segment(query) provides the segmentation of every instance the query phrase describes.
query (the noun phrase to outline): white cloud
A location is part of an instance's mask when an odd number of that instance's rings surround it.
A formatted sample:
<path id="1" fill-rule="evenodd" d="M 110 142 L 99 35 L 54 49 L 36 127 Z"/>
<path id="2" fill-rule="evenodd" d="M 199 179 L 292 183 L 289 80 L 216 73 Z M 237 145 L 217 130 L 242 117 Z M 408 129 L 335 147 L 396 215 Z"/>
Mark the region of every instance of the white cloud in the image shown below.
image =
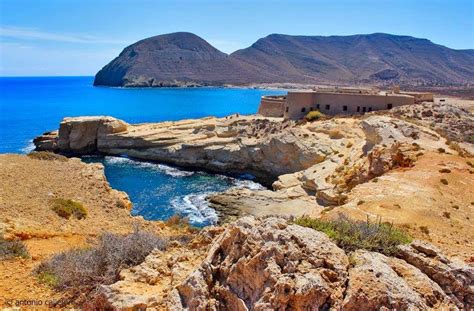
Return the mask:
<path id="1" fill-rule="evenodd" d="M 26 40 L 37 40 L 50 41 L 72 43 L 97 44 L 128 44 L 130 41 L 120 40 L 116 40 L 104 38 L 81 34 L 69 34 L 49 32 L 42 31 L 38 29 L 34 28 L 29 28 L 6 26 L 0 26 L 0 37 L 15 39 Z"/>

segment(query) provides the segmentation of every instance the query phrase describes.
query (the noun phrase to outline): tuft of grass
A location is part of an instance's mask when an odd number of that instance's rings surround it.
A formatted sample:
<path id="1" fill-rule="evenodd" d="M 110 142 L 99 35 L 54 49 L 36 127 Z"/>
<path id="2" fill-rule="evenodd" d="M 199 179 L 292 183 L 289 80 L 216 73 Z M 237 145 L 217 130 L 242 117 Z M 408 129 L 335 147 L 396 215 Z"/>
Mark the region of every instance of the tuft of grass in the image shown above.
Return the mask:
<path id="1" fill-rule="evenodd" d="M 358 206 L 363 204 L 366 202 L 363 200 L 359 200 L 357 203 Z"/>
<path id="2" fill-rule="evenodd" d="M 439 180 L 441 181 L 440 182 L 445 185 L 448 185 L 448 183 L 447 179 L 443 178 Z"/>
<path id="3" fill-rule="evenodd" d="M 446 152 L 444 148 L 439 148 L 437 149 L 439 153 L 445 153 Z"/>
<path id="4" fill-rule="evenodd" d="M 95 247 L 83 249 L 76 249 L 61 253 L 42 263 L 39 266 L 35 271 L 38 280 L 53 287 L 54 289 L 66 291 L 71 301 L 65 301 L 65 303 L 83 303 L 82 299 L 93 299 L 101 285 L 106 285 L 111 284 L 119 280 L 119 274 L 121 270 L 140 264 L 154 249 L 165 250 L 168 244 L 168 239 L 162 238 L 146 231 L 141 231 L 137 227 L 133 233 L 126 235 L 122 235 L 106 233 L 99 237 L 98 243 Z"/>
<path id="5" fill-rule="evenodd" d="M 57 286 L 59 282 L 59 280 L 57 276 L 50 271 L 42 271 L 37 274 L 38 281 L 43 284 L 44 284 L 53 288 Z"/>
<path id="6" fill-rule="evenodd" d="M 305 116 L 305 120 L 309 122 L 316 121 L 321 119 L 326 116 L 325 115 L 319 111 L 317 110 L 313 111 L 311 111 Z"/>
<path id="7" fill-rule="evenodd" d="M 3 237 L 0 237 L 0 260 L 18 257 L 24 258 L 28 258 L 29 254 L 28 250 L 26 246 L 22 241 L 18 240 L 9 241 L 4 239 Z"/>
<path id="8" fill-rule="evenodd" d="M 450 213 L 445 211 L 444 213 L 443 211 L 443 216 L 448 219 L 450 219 Z"/>
<path id="9" fill-rule="evenodd" d="M 52 201 L 51 209 L 55 212 L 61 217 L 68 219 L 73 216 L 77 219 L 84 219 L 87 215 L 87 211 L 83 205 L 79 202 L 74 201 L 69 199 L 57 198 Z"/>
<path id="10" fill-rule="evenodd" d="M 442 173 L 451 173 L 451 170 L 446 168 L 442 168 L 444 169 L 440 169 L 439 172 Z"/>
<path id="11" fill-rule="evenodd" d="M 351 219 L 343 215 L 339 215 L 338 219 L 330 221 L 321 220 L 303 216 L 295 220 L 296 224 L 323 232 L 340 247 L 347 251 L 353 251 L 357 249 L 364 249 L 372 251 L 376 251 L 387 255 L 391 255 L 397 252 L 397 245 L 411 243 L 411 238 L 408 234 L 388 223 L 383 223 L 380 218 L 376 222 L 364 221 L 359 221 Z"/>
<path id="12" fill-rule="evenodd" d="M 31 152 L 27 155 L 29 158 L 41 160 L 45 160 L 52 161 L 56 160 L 57 161 L 65 162 L 69 159 L 66 157 L 52 152 L 44 151 L 35 151 Z"/>

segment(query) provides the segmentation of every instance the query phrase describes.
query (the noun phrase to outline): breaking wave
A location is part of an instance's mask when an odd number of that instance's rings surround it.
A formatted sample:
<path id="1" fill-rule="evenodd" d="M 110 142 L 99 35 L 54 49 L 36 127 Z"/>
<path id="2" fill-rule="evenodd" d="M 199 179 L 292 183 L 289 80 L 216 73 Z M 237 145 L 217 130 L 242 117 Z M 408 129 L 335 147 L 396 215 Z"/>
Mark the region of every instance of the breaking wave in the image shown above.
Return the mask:
<path id="1" fill-rule="evenodd" d="M 36 147 L 35 146 L 33 142 L 33 140 L 29 140 L 27 145 L 24 147 L 20 149 L 20 152 L 24 154 L 27 154 L 35 150 Z"/>
<path id="2" fill-rule="evenodd" d="M 213 194 L 209 192 L 210 193 L 190 194 L 183 196 L 177 197 L 171 200 L 171 206 L 176 213 L 183 216 L 187 217 L 192 224 L 197 225 L 212 225 L 217 223 L 218 216 L 215 210 L 210 207 L 206 199 L 208 195 Z"/>
<path id="3" fill-rule="evenodd" d="M 106 156 L 104 161 L 108 164 L 113 165 L 118 165 L 131 166 L 141 168 L 147 168 L 152 169 L 173 177 L 182 177 L 191 176 L 195 172 L 182 170 L 174 167 L 163 164 L 154 163 L 135 160 L 129 158 L 123 157 Z"/>

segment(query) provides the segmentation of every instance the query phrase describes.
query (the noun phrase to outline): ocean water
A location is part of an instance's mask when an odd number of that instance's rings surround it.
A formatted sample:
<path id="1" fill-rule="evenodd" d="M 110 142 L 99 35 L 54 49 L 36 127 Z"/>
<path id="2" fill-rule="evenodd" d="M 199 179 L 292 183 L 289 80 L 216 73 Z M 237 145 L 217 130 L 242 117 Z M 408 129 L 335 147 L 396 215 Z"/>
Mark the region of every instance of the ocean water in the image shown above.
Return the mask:
<path id="1" fill-rule="evenodd" d="M 26 78 L 0 78 L 0 153 L 25 153 L 32 150 L 32 138 L 44 132 L 57 129 L 60 121 L 66 116 L 109 115 L 122 119 L 130 123 L 153 122 L 210 116 L 224 116 L 234 113 L 249 114 L 257 112 L 260 96 L 283 94 L 283 91 L 273 90 L 210 88 L 188 88 L 136 89 L 92 87 L 93 77 L 30 77 Z M 112 187 L 125 191 L 129 194 L 134 205 L 133 214 L 142 215 L 148 219 L 165 219 L 176 213 L 190 218 L 191 222 L 197 225 L 204 225 L 214 222 L 216 218 L 215 212 L 209 208 L 204 198 L 208 193 L 226 190 L 231 187 L 260 187 L 256 183 L 234 176 L 228 176 L 188 171 L 162 164 L 137 161 L 130 159 L 115 157 L 89 157 L 84 161 L 99 161 L 105 165 L 105 173 Z"/>

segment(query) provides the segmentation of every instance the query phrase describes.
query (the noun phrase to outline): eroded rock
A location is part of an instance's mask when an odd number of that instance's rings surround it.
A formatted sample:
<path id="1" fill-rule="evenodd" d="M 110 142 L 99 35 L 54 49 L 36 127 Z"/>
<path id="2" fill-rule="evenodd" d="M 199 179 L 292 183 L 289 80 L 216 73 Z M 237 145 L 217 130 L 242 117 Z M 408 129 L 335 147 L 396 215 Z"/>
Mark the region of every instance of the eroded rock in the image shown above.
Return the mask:
<path id="1" fill-rule="evenodd" d="M 209 310 L 228 309 L 232 310 L 307 309 L 336 308 L 341 300 L 347 275 L 348 259 L 345 253 L 333 243 L 322 233 L 295 225 L 288 225 L 286 220 L 274 217 L 259 219 L 244 217 L 228 227 L 225 232 L 214 241 L 206 258 L 199 268 L 181 285 L 176 288 L 180 299 L 173 302 L 191 310 Z"/>

